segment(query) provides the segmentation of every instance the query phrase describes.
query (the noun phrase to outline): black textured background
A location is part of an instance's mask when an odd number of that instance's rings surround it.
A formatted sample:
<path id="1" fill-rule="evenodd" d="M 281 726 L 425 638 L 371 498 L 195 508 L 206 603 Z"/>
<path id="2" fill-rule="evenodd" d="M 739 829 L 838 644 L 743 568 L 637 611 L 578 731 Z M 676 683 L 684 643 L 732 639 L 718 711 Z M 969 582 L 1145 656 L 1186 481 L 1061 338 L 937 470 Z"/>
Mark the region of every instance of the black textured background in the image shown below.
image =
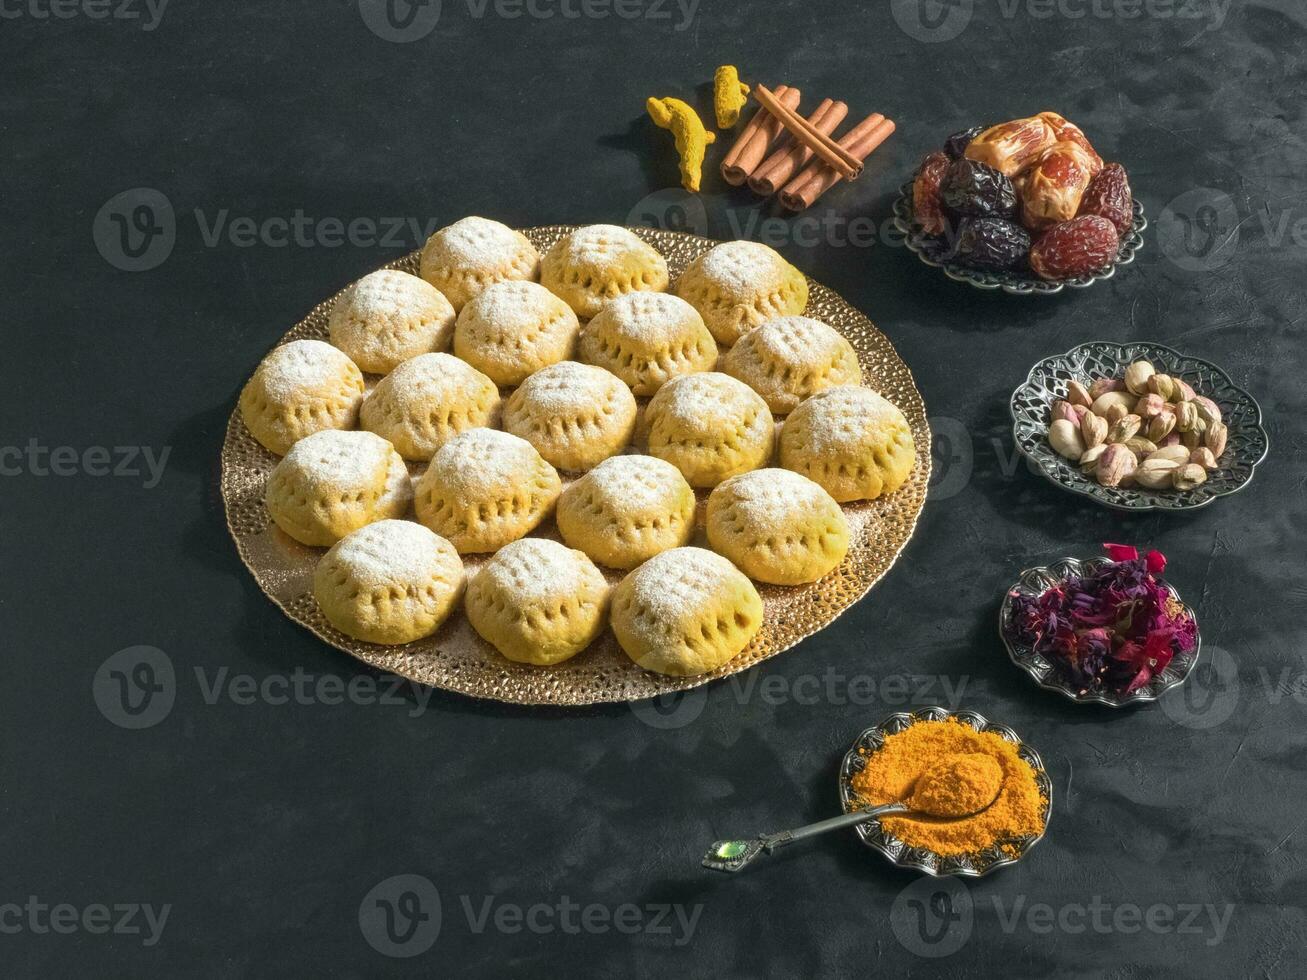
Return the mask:
<path id="1" fill-rule="evenodd" d="M 403 971 L 472 976 L 1185 976 L 1300 976 L 1305 933 L 1304 432 L 1304 115 L 1307 14 L 1298 0 L 1023 0 L 736 3 L 704 0 L 689 20 L 672 4 L 624 0 L 615 8 L 537 0 L 536 12 L 446 0 L 433 32 L 404 45 L 378 37 L 352 2 L 171 2 L 154 28 L 87 0 L 5 0 L 0 18 L 0 133 L 4 389 L 3 476 L 3 744 L 0 959 L 8 976 L 361 976 Z M 226 532 L 217 484 L 218 446 L 240 384 L 282 332 L 328 293 L 421 243 L 412 229 L 383 244 L 333 244 L 331 218 L 446 223 L 472 212 L 514 223 L 681 221 L 716 238 L 760 236 L 875 319 L 914 370 L 937 432 L 936 487 L 914 538 L 885 582 L 827 631 L 747 674 L 661 709 L 519 710 L 437 693 L 397 704 L 239 704 L 229 689 L 208 704 L 205 685 L 237 674 L 274 682 L 296 670 L 344 682 L 369 672 L 287 621 L 245 575 Z M 1044 301 L 987 295 L 948 281 L 888 240 L 848 241 L 888 215 L 892 193 L 921 155 L 954 130 L 1049 108 L 1080 123 L 1107 157 L 1124 162 L 1153 222 L 1137 263 L 1088 291 Z M 1057 491 L 1013 460 L 1005 400 L 1035 359 L 1090 339 L 1153 339 L 1220 363 L 1263 403 L 1272 453 L 1247 491 L 1188 516 L 1123 517 Z M 714 837 L 790 827 L 835 813 L 834 765 L 858 731 L 890 712 L 940 700 L 1011 725 L 1042 751 L 1056 781 L 1049 835 L 1024 863 L 971 885 L 917 883 L 844 834 L 798 845 L 734 879 L 701 871 L 697 858 Z M 1207 666 L 1162 704 L 1129 713 L 1073 706 L 1040 691 L 1007 664 L 993 626 L 999 596 L 1020 568 L 1065 554 L 1092 555 L 1102 540 L 1134 541 L 1168 553 L 1171 579 L 1200 613 Z M 827 195 L 804 223 L 756 224 L 770 213 L 710 170 L 699 213 L 676 192 L 644 198 L 677 182 L 669 138 L 642 115 L 647 95 L 682 95 L 708 111 L 707 82 L 720 62 L 738 62 L 745 76 L 848 100 L 854 117 L 880 109 L 900 124 L 859 181 Z M 388 959 L 367 943 L 358 914 L 368 892 L 396 874 L 427 877 L 442 899 L 439 938 L 417 957 Z M 141 644 L 162 650 L 176 672 L 175 704 L 153 727 L 127 731 L 96 708 L 93 678 L 111 653 Z M 124 272 L 105 205 L 134 187 L 159 191 L 175 213 L 175 247 L 152 269 Z M 171 905 L 163 936 L 47 932 L 11 906 L 42 903 Z M 162 478 L 40 475 L 25 452 L 38 447 L 143 446 L 170 453 Z M 321 234 L 304 246 L 204 237 L 217 220 L 292 218 L 299 210 Z M 478 927 L 465 912 L 564 902 L 601 910 Z M 661 905 L 698 917 L 688 938 Z"/>

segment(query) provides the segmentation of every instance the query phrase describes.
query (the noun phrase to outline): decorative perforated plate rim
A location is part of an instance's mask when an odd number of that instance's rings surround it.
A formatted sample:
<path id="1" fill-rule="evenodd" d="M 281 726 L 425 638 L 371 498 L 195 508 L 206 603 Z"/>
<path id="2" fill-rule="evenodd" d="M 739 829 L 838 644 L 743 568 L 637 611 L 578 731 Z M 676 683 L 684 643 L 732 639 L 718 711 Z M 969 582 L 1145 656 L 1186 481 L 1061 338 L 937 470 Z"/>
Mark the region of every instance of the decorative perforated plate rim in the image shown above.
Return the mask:
<path id="1" fill-rule="evenodd" d="M 893 206 L 894 224 L 905 237 L 905 245 L 926 265 L 941 268 L 949 278 L 985 290 L 1000 289 L 1012 295 L 1055 295 L 1066 287 L 1081 289 L 1113 276 L 1120 267 L 1131 263 L 1144 243 L 1143 232 L 1148 226 L 1142 203 L 1134 199 L 1132 226 L 1121 239 L 1116 260 L 1105 268 L 1071 279 L 1051 281 L 1012 272 L 974 269 L 961 264 L 947 261 L 944 255 L 946 244 L 940 237 L 928 235 L 913 219 L 912 195 L 913 179 L 900 187 L 900 193 Z"/>
<path id="2" fill-rule="evenodd" d="M 1167 691 L 1183 683 L 1191 673 L 1200 656 L 1201 640 L 1194 611 L 1184 603 L 1176 589 L 1164 580 L 1162 584 L 1195 624 L 1196 642 L 1193 650 L 1174 656 L 1169 665 L 1145 685 L 1126 695 L 1105 689 L 1078 690 L 1055 667 L 1051 661 L 1028 645 L 1017 642 L 1010 637 L 1008 627 L 1014 594 L 1037 596 L 1075 576 L 1088 574 L 1111 562 L 1107 557 L 1097 557 L 1084 560 L 1068 557 L 1048 565 L 1023 570 L 1016 584 L 1006 592 L 1000 608 L 999 631 L 1012 662 L 1028 674 L 1042 688 L 1056 692 L 1077 703 L 1095 703 L 1117 708 L 1154 702 Z"/>
<path id="3" fill-rule="evenodd" d="M 240 556 L 266 595 L 292 619 L 332 646 L 372 666 L 430 686 L 481 698 L 524 704 L 578 705 L 636 700 L 692 688 L 741 671 L 790 648 L 826 626 L 867 593 L 892 566 L 912 534 L 926 498 L 931 469 L 931 439 L 924 403 L 910 372 L 887 338 L 862 314 L 833 291 L 811 280 L 807 314 L 831 324 L 852 343 L 863 369 L 864 382 L 902 409 L 911 427 L 916 445 L 916 464 L 906 484 L 881 500 L 843 506 L 852 533 L 849 553 L 841 565 L 817 583 L 794 588 L 759 585 L 766 612 L 762 629 L 740 656 L 717 670 L 695 677 L 668 677 L 638 668 L 620 649 L 610 631 L 577 656 L 553 667 L 533 667 L 508 661 L 475 633 L 460 610 L 431 637 L 392 648 L 356 641 L 331 628 L 310 593 L 313 568 L 324 550 L 300 546 L 272 524 L 263 505 L 264 485 L 279 458 L 253 440 L 235 408 L 230 416 L 222 452 L 221 486 L 230 530 Z M 631 228 L 664 255 L 674 280 L 694 258 L 718 243 L 699 236 L 657 229 Z M 327 318 L 336 296 L 320 304 L 279 341 L 327 337 Z M 577 226 L 550 226 L 522 230 L 542 252 Z M 417 274 L 418 251 L 385 266 Z M 474 573 L 486 556 L 464 556 L 468 574 Z M 539 530 L 540 535 L 557 538 L 552 521 Z M 693 543 L 706 546 L 701 529 Z"/>
<path id="4" fill-rule="evenodd" d="M 1052 810 L 1052 783 L 1040 754 L 1024 742 L 1012 729 L 989 722 L 984 716 L 972 711 L 953 711 L 933 705 L 910 713 L 903 712 L 892 714 L 877 725 L 862 732 L 843 758 L 838 775 L 838 789 L 842 809 L 847 813 L 868 805 L 852 786 L 853 776 L 864 768 L 868 758 L 882 747 L 887 736 L 903 731 L 921 721 L 938 721 L 953 717 L 980 732 L 991 732 L 1014 744 L 1019 754 L 1033 769 L 1037 783 L 1046 802 L 1043 814 L 1043 830 L 1038 834 L 1009 842 L 1018 849 L 1015 857 L 996 847 L 963 855 L 945 856 L 926 849 L 911 847 L 885 832 L 879 821 L 873 820 L 856 825 L 855 829 L 864 844 L 882 854 L 896 866 L 937 877 L 953 875 L 977 878 L 1018 861 L 1042 839 L 1047 830 Z"/>
<path id="5" fill-rule="evenodd" d="M 1186 511 L 1205 506 L 1220 497 L 1241 490 L 1252 481 L 1256 467 L 1265 457 L 1270 446 L 1258 402 L 1216 365 L 1149 341 L 1124 344 L 1093 340 L 1060 355 L 1045 358 L 1032 367 L 1025 381 L 1015 389 L 1010 401 L 1014 440 L 1019 450 L 1033 462 L 1040 473 L 1053 484 L 1113 509 L 1129 511 Z M 1054 451 L 1047 437 L 1053 402 L 1066 396 L 1068 380 L 1074 378 L 1086 384 L 1103 377 L 1121 378 L 1131 361 L 1149 359 L 1159 371 L 1186 380 L 1199 394 L 1216 402 L 1228 429 L 1227 445 L 1218 470 L 1209 473 L 1206 481 L 1190 491 L 1152 490 L 1138 486 L 1106 488 Z"/>

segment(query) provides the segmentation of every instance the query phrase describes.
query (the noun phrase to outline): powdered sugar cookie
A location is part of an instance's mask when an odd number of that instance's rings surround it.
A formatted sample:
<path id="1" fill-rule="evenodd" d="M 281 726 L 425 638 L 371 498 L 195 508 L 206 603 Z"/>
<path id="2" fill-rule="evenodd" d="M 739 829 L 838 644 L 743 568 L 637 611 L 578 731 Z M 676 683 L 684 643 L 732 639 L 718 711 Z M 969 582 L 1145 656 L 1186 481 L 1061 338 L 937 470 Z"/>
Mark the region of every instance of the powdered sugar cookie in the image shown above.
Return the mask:
<path id="1" fill-rule="evenodd" d="M 580 325 L 576 315 L 566 303 L 539 284 L 532 282 L 504 281 L 489 286 L 465 305 L 459 314 L 454 335 L 454 353 L 503 387 L 516 386 L 532 373 L 548 365 L 569 359 L 573 354 Z"/>
<path id="2" fill-rule="evenodd" d="M 842 561 L 849 547 L 849 527 L 839 504 L 817 483 L 789 470 L 771 468 L 752 471 L 722 482 L 710 495 L 707 508 L 706 528 L 711 546 L 755 580 L 780 585 L 800 585 L 822 578 Z"/>
<path id="3" fill-rule="evenodd" d="M 681 375 L 712 370 L 718 359 L 717 345 L 698 312 L 685 301 L 669 293 L 632 292 L 607 302 L 582 331 L 578 345 L 579 359 L 607 369 L 628 385 L 636 395 L 653 395 L 668 379 Z"/>
<path id="4" fill-rule="evenodd" d="M 615 225 L 597 224 L 580 228 L 564 236 L 546 254 L 541 263 L 541 282 L 570 305 L 582 319 L 596 316 L 604 302 L 633 291 L 664 291 L 670 279 L 666 262 L 656 250 L 630 231 Z"/>
<path id="5" fill-rule="evenodd" d="M 405 462 L 387 441 L 372 433 L 363 431 L 322 430 L 296 442 L 270 474 L 265 495 L 266 505 L 274 522 L 293 539 L 310 546 L 330 546 L 354 530 L 378 520 L 401 517 L 413 496 Z"/>
<path id="6" fill-rule="evenodd" d="M 363 426 L 389 440 L 404 458 L 417 461 L 427 460 L 450 439 L 464 430 L 494 424 L 501 404 L 498 389 L 492 381 L 457 357 L 444 353 L 428 353 L 405 361 L 379 382 L 362 407 L 361 416 Z"/>
<path id="7" fill-rule="evenodd" d="M 861 371 L 856 354 L 847 339 L 825 323 L 804 316 L 787 316 L 773 319 L 746 333 L 722 359 L 721 370 L 746 383 L 761 395 L 775 414 L 789 413 L 805 398 L 818 391 L 841 385 L 858 385 L 861 380 Z"/>
<path id="8" fill-rule="evenodd" d="M 602 574 L 584 554 L 549 539 L 529 538 L 506 544 L 470 579 L 464 606 L 473 629 L 510 660 L 535 665 L 552 665 L 573 657 L 597 638 L 604 628 L 609 588 Z"/>
<path id="9" fill-rule="evenodd" d="M 603 565 L 621 569 L 630 569 L 663 551 L 686 544 L 694 533 L 696 500 L 692 489 L 675 466 L 653 456 L 625 455 L 607 459 L 564 490 L 557 503 L 556 520 L 564 541 Z"/>
<path id="10" fill-rule="evenodd" d="M 320 340 L 296 340 L 276 348 L 265 357 L 243 389 L 239 401 L 242 418 L 250 432 L 260 443 L 274 453 L 283 454 L 299 439 L 321 430 L 350 428 L 355 425 L 364 393 L 364 379 L 358 367 L 339 349 Z"/>
<path id="11" fill-rule="evenodd" d="M 379 270 L 360 279 L 345 291 L 335 303 L 329 321 L 330 341 L 343 351 L 364 371 L 379 374 L 389 373 L 400 363 L 418 355 L 443 349 L 449 344 L 454 327 L 455 313 L 450 303 L 437 289 L 418 277 L 395 270 Z"/>
<path id="12" fill-rule="evenodd" d="M 334 545 L 317 564 L 312 590 L 323 613 L 333 627 L 353 638 L 377 644 L 403 644 L 434 634 L 456 604 L 463 588 L 463 562 L 450 544 L 419 524 L 401 520 L 383 520 L 356 530 Z"/>
<path id="13" fill-rule="evenodd" d="M 836 501 L 844 502 L 862 499 L 873 499 L 896 490 L 908 478 L 915 461 L 915 444 L 907 420 L 898 408 L 868 388 L 846 386 L 828 389 L 805 400 L 788 416 L 780 435 L 780 464 L 819 483 Z"/>
<path id="14" fill-rule="evenodd" d="M 635 427 L 637 406 L 633 395 L 622 381 L 604 369 L 571 361 L 565 361 L 535 372 L 508 398 L 503 411 L 504 429 L 530 442 L 547 461 L 560 469 L 579 472 L 586 470 L 627 447 Z"/>
<path id="15" fill-rule="evenodd" d="M 751 581 L 725 558 L 705 549 L 686 547 L 662 552 L 630 572 L 612 592 L 611 628 L 625 652 L 638 666 L 663 674 L 690 676 L 712 671 L 738 656 L 760 628 L 763 620 L 763 603 Z"/>
<path id="16" fill-rule="evenodd" d="M 692 262 L 678 281 L 676 293 L 689 302 L 699 311 L 712 334 L 722 344 L 733 345 L 741 336 L 771 318 L 802 313 L 808 301 L 808 287 L 803 274 L 772 249 L 760 243 L 742 240 L 719 244 Z"/>
<path id="17" fill-rule="evenodd" d="M 479 427 L 455 436 L 437 452 L 415 488 L 416 514 L 422 523 L 448 539 L 460 553 L 489 552 L 528 534 L 549 515 L 561 491 L 561 481 L 552 466 L 526 441 L 508 433 Z"/>
<path id="18" fill-rule="evenodd" d="M 678 377 L 666 383 L 651 400 L 646 410 L 648 453 L 674 464 L 693 487 L 712 487 L 731 476 L 765 465 L 771 454 L 774 432 L 773 418 L 764 400 L 745 384 L 722 373 L 708 372 Z"/>
<path id="19" fill-rule="evenodd" d="M 497 221 L 470 215 L 436 232 L 425 244 L 420 257 L 420 276 L 446 296 L 456 311 L 460 311 L 467 302 L 492 283 L 504 280 L 536 280 L 539 275 L 539 253 L 524 235 Z"/>

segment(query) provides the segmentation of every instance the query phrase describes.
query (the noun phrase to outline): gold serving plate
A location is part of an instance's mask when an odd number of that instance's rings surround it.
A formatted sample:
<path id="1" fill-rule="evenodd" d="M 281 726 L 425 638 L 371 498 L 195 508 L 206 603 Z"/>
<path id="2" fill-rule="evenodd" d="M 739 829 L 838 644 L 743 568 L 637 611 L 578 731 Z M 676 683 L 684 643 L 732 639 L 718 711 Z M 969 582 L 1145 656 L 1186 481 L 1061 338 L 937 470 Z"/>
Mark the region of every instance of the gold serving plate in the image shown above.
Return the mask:
<path id="1" fill-rule="evenodd" d="M 221 486 L 229 528 L 239 553 L 261 588 L 289 617 L 332 646 L 372 666 L 436 688 L 510 703 L 568 705 L 631 701 L 695 687 L 744 670 L 791 647 L 825 627 L 866 594 L 891 567 L 910 538 L 925 502 L 931 467 L 931 440 L 924 403 L 910 372 L 887 338 L 863 315 L 833 291 L 809 279 L 810 296 L 806 314 L 830 324 L 848 339 L 858 355 L 866 382 L 905 413 L 915 438 L 917 461 L 908 481 L 895 493 L 876 501 L 843 505 L 852 532 L 849 553 L 840 566 L 818 582 L 803 587 L 758 586 L 765 608 L 764 625 L 748 647 L 732 661 L 713 672 L 693 677 L 662 676 L 634 665 L 609 632 L 577 656 L 552 667 L 536 667 L 510 662 L 476 634 L 462 613 L 455 613 L 432 637 L 392 648 L 353 640 L 330 627 L 316 605 L 311 589 L 314 567 L 325 550 L 306 547 L 289 538 L 271 522 L 263 502 L 266 479 L 280 458 L 261 446 L 249 433 L 235 408 L 230 417 L 222 452 Z M 648 228 L 631 228 L 666 258 L 673 282 L 694 258 L 718 243 L 700 236 Z M 325 339 L 334 297 L 319 305 L 281 340 Z M 542 253 L 576 226 L 549 226 L 522 231 Z M 418 252 L 386 266 L 417 274 Z M 489 556 L 463 556 L 468 575 L 474 573 Z M 536 533 L 558 538 L 552 521 Z M 708 547 L 701 527 L 693 543 Z M 410 464 L 415 476 L 423 467 Z"/>

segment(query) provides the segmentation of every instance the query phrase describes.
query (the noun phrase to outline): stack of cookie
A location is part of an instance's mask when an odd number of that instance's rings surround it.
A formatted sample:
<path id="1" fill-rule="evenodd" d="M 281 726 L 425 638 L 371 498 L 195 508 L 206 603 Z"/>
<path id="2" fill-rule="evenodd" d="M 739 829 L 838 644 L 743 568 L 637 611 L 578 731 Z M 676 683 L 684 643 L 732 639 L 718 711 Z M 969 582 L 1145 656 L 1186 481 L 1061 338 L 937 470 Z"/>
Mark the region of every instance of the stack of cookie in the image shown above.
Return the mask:
<path id="1" fill-rule="evenodd" d="M 403 644 L 434 634 L 461 602 L 474 629 L 508 659 L 551 665 L 580 653 L 610 625 L 623 651 L 646 669 L 683 676 L 713 671 L 740 654 L 762 626 L 764 609 L 754 581 L 785 587 L 814 582 L 840 565 L 850 544 L 842 505 L 890 494 L 908 478 L 916 456 L 903 413 L 865 386 L 855 352 L 836 330 L 804 315 L 809 290 L 802 274 L 766 245 L 741 241 L 716 245 L 693 262 L 669 293 L 668 265 L 657 251 L 626 228 L 594 224 L 566 234 L 542 257 L 523 235 L 497 222 L 470 216 L 434 234 L 422 253 L 419 277 L 387 269 L 365 277 L 341 294 L 330 315 L 329 340 L 293 340 L 269 353 L 240 394 L 241 415 L 252 436 L 280 458 L 267 481 L 266 505 L 279 530 L 304 545 L 328 548 L 315 570 L 314 595 L 331 626 L 366 643 Z M 469 577 L 463 556 L 489 555 Z"/>

